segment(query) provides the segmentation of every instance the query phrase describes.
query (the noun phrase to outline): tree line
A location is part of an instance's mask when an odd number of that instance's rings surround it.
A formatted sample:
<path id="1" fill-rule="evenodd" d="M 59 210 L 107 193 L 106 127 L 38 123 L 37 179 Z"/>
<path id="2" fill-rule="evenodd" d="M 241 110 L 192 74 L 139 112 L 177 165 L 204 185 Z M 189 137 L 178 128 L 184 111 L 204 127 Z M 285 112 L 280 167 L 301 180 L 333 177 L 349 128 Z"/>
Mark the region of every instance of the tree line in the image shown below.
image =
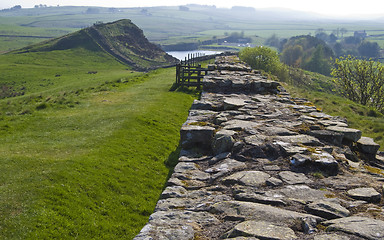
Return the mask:
<path id="1" fill-rule="evenodd" d="M 355 32 L 354 36 L 344 37 L 343 36 L 347 31 L 344 29 L 338 29 L 329 35 L 322 29 L 317 29 L 315 36 L 305 35 L 293 37 L 289 39 L 280 39 L 274 34 L 265 41 L 265 45 L 273 47 L 279 50 L 281 60 L 289 66 L 296 67 L 330 76 L 332 61 L 329 59 L 350 55 L 360 59 L 372 59 L 377 60 L 380 56 L 380 47 L 377 42 L 366 41 L 365 37 L 367 36 L 365 32 Z M 337 37 L 341 35 L 343 37 Z"/>
<path id="2" fill-rule="evenodd" d="M 349 55 L 346 57 L 341 56 L 334 58 L 334 53 L 330 47 L 321 40 L 310 36 L 300 36 L 289 39 L 285 44 L 281 54 L 270 48 L 261 46 L 253 48 L 246 48 L 240 51 L 239 55 L 241 59 L 249 64 L 252 68 L 265 71 L 268 74 L 275 76 L 280 80 L 288 82 L 299 82 L 306 81 L 302 68 L 315 72 L 333 76 L 333 80 L 336 85 L 339 94 L 355 102 L 372 107 L 384 113 L 384 65 L 379 62 L 372 59 L 360 58 Z"/>

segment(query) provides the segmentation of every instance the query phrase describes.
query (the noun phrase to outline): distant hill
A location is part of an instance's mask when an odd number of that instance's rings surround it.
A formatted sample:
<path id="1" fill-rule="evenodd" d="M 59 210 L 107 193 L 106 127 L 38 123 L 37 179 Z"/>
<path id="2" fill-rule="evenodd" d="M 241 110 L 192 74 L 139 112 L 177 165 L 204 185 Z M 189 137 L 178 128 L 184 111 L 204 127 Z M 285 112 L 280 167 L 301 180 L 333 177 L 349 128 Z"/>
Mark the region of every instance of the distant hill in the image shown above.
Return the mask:
<path id="1" fill-rule="evenodd" d="M 144 36 L 143 31 L 134 24 L 128 18 L 110 23 L 99 23 L 92 26 L 67 35 L 23 48 L 14 52 L 22 53 L 25 52 L 40 52 L 58 50 L 62 50 L 78 48 L 83 48 L 92 51 L 103 51 L 108 53 L 121 62 L 130 66 L 136 70 L 143 71 L 163 66 L 171 65 L 177 62 L 177 59 L 169 55 L 156 45 L 152 43 Z"/>

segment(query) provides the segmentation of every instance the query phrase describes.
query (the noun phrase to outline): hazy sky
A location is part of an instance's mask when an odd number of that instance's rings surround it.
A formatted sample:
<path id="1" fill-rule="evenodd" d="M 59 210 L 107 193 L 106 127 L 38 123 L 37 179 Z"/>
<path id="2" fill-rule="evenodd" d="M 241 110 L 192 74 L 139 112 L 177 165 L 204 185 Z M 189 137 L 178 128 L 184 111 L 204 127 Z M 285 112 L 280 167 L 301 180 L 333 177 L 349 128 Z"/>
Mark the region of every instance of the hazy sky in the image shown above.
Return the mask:
<path id="1" fill-rule="evenodd" d="M 129 0 L 0 0 L 0 9 L 11 7 L 15 5 L 20 5 L 24 8 L 30 8 L 37 4 L 45 4 L 49 6 L 66 6 L 70 5 L 75 6 L 94 6 L 117 7 L 133 7 L 156 6 L 175 6 L 184 5 L 190 3 L 195 3 L 205 5 L 215 5 L 218 7 L 225 7 L 229 8 L 234 5 L 241 6 L 248 6 L 256 8 L 268 8 L 273 7 L 288 8 L 297 10 L 315 12 L 323 14 L 336 16 L 357 15 L 377 15 L 381 14 L 384 18 L 384 0 L 366 0 L 362 1 L 348 0 L 320 0 L 316 1 L 304 0 L 240 0 L 233 1 L 219 0 L 166 0 L 162 1 L 148 0 L 141 0 L 137 1 Z"/>

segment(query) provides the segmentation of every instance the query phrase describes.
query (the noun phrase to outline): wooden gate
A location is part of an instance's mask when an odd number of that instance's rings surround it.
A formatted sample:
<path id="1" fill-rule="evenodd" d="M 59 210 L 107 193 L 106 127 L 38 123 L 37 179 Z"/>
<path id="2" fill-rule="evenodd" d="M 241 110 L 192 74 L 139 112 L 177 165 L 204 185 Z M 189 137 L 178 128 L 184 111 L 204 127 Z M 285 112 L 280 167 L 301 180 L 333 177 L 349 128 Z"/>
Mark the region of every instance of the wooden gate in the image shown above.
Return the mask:
<path id="1" fill-rule="evenodd" d="M 202 80 L 205 75 L 207 75 L 208 69 L 209 68 L 202 68 L 200 63 L 199 65 L 197 61 L 200 56 L 202 55 L 196 54 L 197 55 L 192 54 L 188 54 L 188 58 L 185 58 L 185 60 L 176 65 L 176 82 L 178 86 L 195 87 L 200 88 L 202 84 Z"/>

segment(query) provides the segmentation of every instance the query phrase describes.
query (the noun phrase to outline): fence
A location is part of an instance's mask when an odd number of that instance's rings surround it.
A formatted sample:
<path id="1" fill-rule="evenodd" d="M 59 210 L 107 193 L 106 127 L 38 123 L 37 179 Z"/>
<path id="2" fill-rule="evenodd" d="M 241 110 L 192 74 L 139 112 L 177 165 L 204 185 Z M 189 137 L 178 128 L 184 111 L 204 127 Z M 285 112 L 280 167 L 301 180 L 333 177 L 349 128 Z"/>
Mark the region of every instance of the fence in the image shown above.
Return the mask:
<path id="1" fill-rule="evenodd" d="M 203 60 L 214 58 L 214 56 L 211 56 L 208 58 L 204 55 L 200 53 L 195 53 L 197 54 L 188 54 L 188 57 L 185 57 L 185 60 L 183 60 L 178 64 L 176 66 L 176 84 L 179 86 L 193 87 L 197 87 L 199 89 L 201 86 L 201 81 L 205 75 L 206 75 L 209 70 L 209 68 L 202 68 L 201 64 L 197 63 Z"/>

